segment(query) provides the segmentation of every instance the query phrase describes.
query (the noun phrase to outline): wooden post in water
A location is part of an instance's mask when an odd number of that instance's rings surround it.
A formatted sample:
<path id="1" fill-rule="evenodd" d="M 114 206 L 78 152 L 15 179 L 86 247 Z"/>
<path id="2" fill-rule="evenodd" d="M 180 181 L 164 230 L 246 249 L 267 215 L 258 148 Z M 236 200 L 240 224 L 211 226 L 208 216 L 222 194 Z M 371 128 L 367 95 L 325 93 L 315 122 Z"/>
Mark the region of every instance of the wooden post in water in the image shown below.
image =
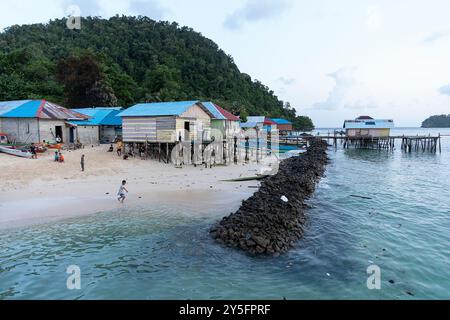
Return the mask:
<path id="1" fill-rule="evenodd" d="M 441 153 L 441 135 L 439 132 L 439 153 Z"/>
<path id="2" fill-rule="evenodd" d="M 238 163 L 237 152 L 237 140 L 238 140 L 236 136 L 234 138 L 234 164 L 237 164 Z"/>
<path id="3" fill-rule="evenodd" d="M 245 141 L 245 162 L 248 163 L 249 161 L 249 139 L 248 135 L 245 139 L 246 143 Z"/>

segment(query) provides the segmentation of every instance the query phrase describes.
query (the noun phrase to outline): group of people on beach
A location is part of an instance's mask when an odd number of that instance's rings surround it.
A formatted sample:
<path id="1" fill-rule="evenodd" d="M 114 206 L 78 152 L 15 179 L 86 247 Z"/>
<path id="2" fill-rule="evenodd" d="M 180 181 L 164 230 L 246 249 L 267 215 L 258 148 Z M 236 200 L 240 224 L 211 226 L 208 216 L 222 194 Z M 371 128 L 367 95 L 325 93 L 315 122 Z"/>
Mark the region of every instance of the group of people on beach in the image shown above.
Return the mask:
<path id="1" fill-rule="evenodd" d="M 120 203 L 124 203 L 128 191 L 126 187 L 127 181 L 123 180 L 120 186 L 117 194 L 117 198 Z M 65 158 L 60 150 L 56 150 L 54 154 L 54 161 L 60 163 L 65 163 Z M 129 155 L 123 153 L 123 144 L 120 140 L 117 144 L 117 155 L 121 158 L 123 154 L 124 159 L 127 160 Z M 37 159 L 37 155 L 38 147 L 33 143 L 30 148 L 30 152 L 33 159 Z M 85 170 L 85 155 L 82 153 L 80 161 L 81 171 L 84 172 Z M 113 144 L 112 143 L 108 151 L 109 152 L 114 152 Z M 144 150 L 140 150 L 141 158 L 144 157 Z"/>
<path id="2" fill-rule="evenodd" d="M 64 155 L 60 152 L 62 151 L 59 150 L 55 151 L 54 160 L 56 162 L 62 163 L 66 161 L 65 160 Z"/>
<path id="3" fill-rule="evenodd" d="M 127 153 L 124 150 L 124 145 L 122 141 L 120 139 L 117 143 L 116 150 L 117 156 L 123 158 L 123 160 L 127 160 L 131 157 L 133 157 L 133 155 L 131 152 Z M 111 144 L 109 150 L 108 148 L 108 152 L 112 153 L 114 152 L 114 148 L 113 144 Z"/>

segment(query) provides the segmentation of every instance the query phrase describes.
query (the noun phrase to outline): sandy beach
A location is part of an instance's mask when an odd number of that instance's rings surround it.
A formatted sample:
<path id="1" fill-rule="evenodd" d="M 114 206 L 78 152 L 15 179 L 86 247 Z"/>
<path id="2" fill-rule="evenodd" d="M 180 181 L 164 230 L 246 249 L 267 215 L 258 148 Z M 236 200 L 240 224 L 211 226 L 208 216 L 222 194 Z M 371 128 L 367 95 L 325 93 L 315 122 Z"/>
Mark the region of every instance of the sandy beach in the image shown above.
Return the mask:
<path id="1" fill-rule="evenodd" d="M 126 161 L 121 159 L 114 153 L 107 153 L 108 145 L 63 153 L 65 154 L 65 163 L 54 163 L 52 150 L 40 155 L 38 160 L 23 159 L 0 153 L 0 228 L 4 229 L 40 223 L 82 215 L 86 215 L 120 208 L 156 204 L 163 204 L 193 208 L 200 212 L 207 212 L 206 208 L 222 205 L 228 206 L 230 211 L 239 207 L 241 201 L 255 192 L 254 186 L 258 186 L 258 182 L 225 182 L 225 180 L 255 175 L 258 171 L 257 164 L 220 166 L 209 169 L 202 167 L 186 166 L 180 169 L 171 165 L 152 160 L 131 159 Z M 127 180 L 129 193 L 125 204 L 120 204 L 116 197 L 121 180 Z M 86 171 L 81 173 L 80 160 L 82 153 L 86 158 Z"/>

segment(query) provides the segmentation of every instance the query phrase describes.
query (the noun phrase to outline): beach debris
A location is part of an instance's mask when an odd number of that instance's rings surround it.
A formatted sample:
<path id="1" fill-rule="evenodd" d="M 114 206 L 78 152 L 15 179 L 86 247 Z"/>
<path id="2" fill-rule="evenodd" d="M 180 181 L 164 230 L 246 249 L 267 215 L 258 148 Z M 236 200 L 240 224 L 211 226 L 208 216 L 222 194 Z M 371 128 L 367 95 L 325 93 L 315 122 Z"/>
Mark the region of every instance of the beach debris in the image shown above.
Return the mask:
<path id="1" fill-rule="evenodd" d="M 283 196 L 282 195 L 281 200 L 286 203 L 289 202 L 288 198 L 285 196 Z"/>
<path id="2" fill-rule="evenodd" d="M 220 181 L 223 182 L 242 182 L 258 180 L 262 180 L 268 177 L 268 175 L 259 175 L 247 177 L 242 177 L 242 174 L 241 177 L 236 179 L 222 180 Z"/>
<path id="3" fill-rule="evenodd" d="M 393 280 L 389 280 L 390 285 L 391 284 L 395 284 L 395 281 Z"/>
<path id="4" fill-rule="evenodd" d="M 405 291 L 406 294 L 411 296 L 415 296 L 412 292 L 408 291 Z"/>
<path id="5" fill-rule="evenodd" d="M 243 202 L 238 211 L 223 219 L 210 229 L 211 236 L 219 243 L 242 250 L 255 255 L 266 255 L 276 257 L 294 247 L 298 241 L 303 237 L 306 220 L 305 210 L 306 210 L 305 202 L 315 190 L 317 183 L 325 173 L 325 167 L 329 160 L 326 152 L 328 147 L 326 142 L 319 139 L 312 140 L 307 152 L 300 155 L 288 158 L 281 162 L 277 174 L 262 179 L 260 188 L 253 196 Z M 288 200 L 288 204 L 280 200 L 283 196 Z"/>
<path id="6" fill-rule="evenodd" d="M 372 198 L 364 196 L 354 195 L 350 195 L 351 197 L 364 199 L 368 200 L 372 200 Z"/>
<path id="7" fill-rule="evenodd" d="M 330 273 L 326 273 L 327 276 L 330 277 L 331 277 L 331 274 Z"/>

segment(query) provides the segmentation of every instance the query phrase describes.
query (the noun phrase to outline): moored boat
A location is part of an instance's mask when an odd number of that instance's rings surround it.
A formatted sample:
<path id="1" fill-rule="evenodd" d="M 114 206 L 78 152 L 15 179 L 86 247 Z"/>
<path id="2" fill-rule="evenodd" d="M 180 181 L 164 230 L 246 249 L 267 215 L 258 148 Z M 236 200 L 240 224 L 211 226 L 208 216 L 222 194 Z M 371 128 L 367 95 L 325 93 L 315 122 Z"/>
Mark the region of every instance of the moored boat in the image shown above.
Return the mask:
<path id="1" fill-rule="evenodd" d="M 0 146 L 0 152 L 15 156 L 26 158 L 31 158 L 32 156 L 32 154 L 30 152 L 21 150 L 19 149 L 15 149 L 8 147 Z"/>

